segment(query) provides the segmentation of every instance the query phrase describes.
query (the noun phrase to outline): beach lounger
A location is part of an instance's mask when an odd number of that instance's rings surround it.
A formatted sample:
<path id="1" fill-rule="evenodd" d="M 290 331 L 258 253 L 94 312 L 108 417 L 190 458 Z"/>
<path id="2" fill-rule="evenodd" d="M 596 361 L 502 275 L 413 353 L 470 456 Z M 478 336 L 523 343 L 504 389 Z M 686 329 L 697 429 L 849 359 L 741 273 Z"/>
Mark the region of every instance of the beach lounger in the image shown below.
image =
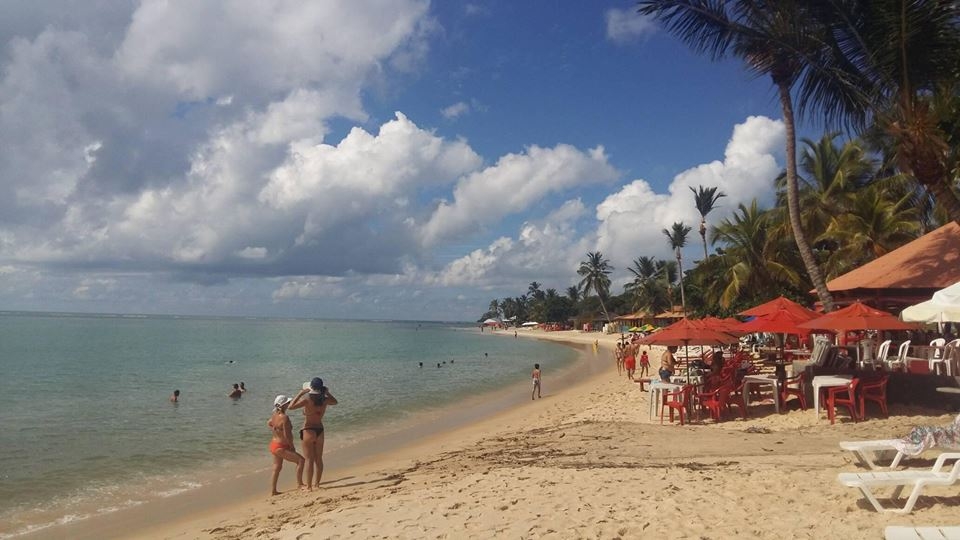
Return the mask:
<path id="1" fill-rule="evenodd" d="M 879 471 L 859 473 L 839 473 L 838 482 L 848 487 L 857 487 L 878 512 L 890 512 L 904 514 L 910 513 L 923 490 L 927 486 L 950 486 L 956 484 L 960 476 L 960 453 L 942 453 L 930 470 Z M 903 488 L 912 486 L 912 490 L 906 502 L 902 508 L 885 508 L 873 493 L 874 488 L 889 487 L 895 487 L 891 499 L 898 499 Z M 947 471 L 943 470 L 946 460 L 955 460 L 953 466 Z"/>
<path id="2" fill-rule="evenodd" d="M 899 526 L 887 526 L 885 529 L 885 540 L 960 540 L 960 527 L 955 526 L 945 527 L 941 527 L 925 526 L 921 527 Z"/>
<path id="3" fill-rule="evenodd" d="M 843 441 L 839 443 L 840 447 L 845 450 L 852 452 L 855 456 L 859 463 L 873 470 L 880 469 L 895 469 L 905 455 L 903 451 L 899 450 L 897 444 L 899 439 L 889 439 L 887 440 L 847 441 Z M 879 453 L 896 452 L 895 456 L 889 465 L 883 465 L 878 463 Z"/>

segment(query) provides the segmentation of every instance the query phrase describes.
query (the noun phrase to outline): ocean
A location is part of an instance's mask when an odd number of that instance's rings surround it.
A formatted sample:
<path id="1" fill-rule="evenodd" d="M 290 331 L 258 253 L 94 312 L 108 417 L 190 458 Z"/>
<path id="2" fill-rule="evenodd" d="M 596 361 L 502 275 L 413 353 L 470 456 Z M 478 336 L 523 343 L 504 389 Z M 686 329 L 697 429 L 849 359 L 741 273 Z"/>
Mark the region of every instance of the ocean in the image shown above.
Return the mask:
<path id="1" fill-rule="evenodd" d="M 386 428 L 527 379 L 535 361 L 551 372 L 574 363 L 575 350 L 555 343 L 484 335 L 473 325 L 425 322 L 401 322 L 0 313 L 0 538 L 116 510 L 191 490 L 239 471 L 249 462 L 269 466 L 267 421 L 276 394 L 294 395 L 305 381 L 319 375 L 341 404 L 329 408 L 325 420 L 328 450 L 354 444 Z M 233 384 L 243 381 L 249 391 L 239 400 L 227 398 Z M 179 404 L 167 401 L 175 389 L 182 391 Z M 290 415 L 296 428 L 303 417 L 296 411 Z"/>

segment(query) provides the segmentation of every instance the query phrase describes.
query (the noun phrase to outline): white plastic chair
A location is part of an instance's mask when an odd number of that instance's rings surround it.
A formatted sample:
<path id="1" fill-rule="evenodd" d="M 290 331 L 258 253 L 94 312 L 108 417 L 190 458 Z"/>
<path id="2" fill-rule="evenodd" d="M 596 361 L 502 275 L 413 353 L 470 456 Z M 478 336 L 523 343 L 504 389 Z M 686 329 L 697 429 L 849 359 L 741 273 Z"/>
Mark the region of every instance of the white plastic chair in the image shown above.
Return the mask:
<path id="1" fill-rule="evenodd" d="M 938 338 L 930 341 L 929 346 L 933 349 L 930 349 L 929 356 L 932 359 L 937 359 L 941 358 L 941 350 L 940 348 L 945 346 L 946 340 L 943 338 Z"/>
<path id="2" fill-rule="evenodd" d="M 843 449 L 852 452 L 857 459 L 858 463 L 867 467 L 872 470 L 889 470 L 896 469 L 905 454 L 897 448 L 898 439 L 882 440 L 842 441 L 838 445 Z M 881 454 L 897 452 L 888 465 L 883 465 L 877 461 Z"/>
<path id="3" fill-rule="evenodd" d="M 907 360 L 906 360 L 911 341 L 906 339 L 899 347 L 896 359 L 886 361 L 889 370 L 892 370 L 897 367 L 902 367 L 904 371 L 908 371 L 907 366 Z"/>
<path id="4" fill-rule="evenodd" d="M 929 486 L 952 486 L 960 479 L 960 453 L 943 453 L 937 459 L 933 467 L 929 470 L 872 471 L 863 473 L 839 473 L 838 482 L 848 487 L 857 487 L 878 512 L 891 512 L 901 514 L 907 514 L 911 512 L 924 487 Z M 895 487 L 890 500 L 897 500 L 904 487 L 913 487 L 906 502 L 902 508 L 887 508 L 882 505 L 874 494 L 872 489 L 883 487 Z M 952 468 L 947 471 L 943 470 L 946 460 L 955 460 Z"/>
<path id="5" fill-rule="evenodd" d="M 887 360 L 888 355 L 890 346 L 892 342 L 891 340 L 885 340 L 879 345 L 876 357 L 878 362 L 885 364 Z"/>
<path id="6" fill-rule="evenodd" d="M 885 540 L 960 540 L 960 527 L 956 526 L 948 526 L 944 527 L 932 526 L 886 526 L 884 536 Z"/>

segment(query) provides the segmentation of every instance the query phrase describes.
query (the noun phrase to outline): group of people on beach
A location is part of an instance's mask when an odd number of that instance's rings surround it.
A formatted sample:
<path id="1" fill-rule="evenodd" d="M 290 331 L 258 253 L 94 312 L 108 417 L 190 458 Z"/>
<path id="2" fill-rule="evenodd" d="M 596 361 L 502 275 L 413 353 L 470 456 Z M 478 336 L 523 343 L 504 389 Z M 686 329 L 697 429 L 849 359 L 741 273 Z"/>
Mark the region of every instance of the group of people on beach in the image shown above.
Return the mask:
<path id="1" fill-rule="evenodd" d="M 292 398 L 282 394 L 274 399 L 273 413 L 267 423 L 272 431 L 272 437 L 269 448 L 274 460 L 274 465 L 271 484 L 271 495 L 278 495 L 277 484 L 284 460 L 296 463 L 298 487 L 308 489 L 319 488 L 323 470 L 323 460 L 322 456 L 325 437 L 324 433 L 323 418 L 328 406 L 338 404 L 337 399 L 331 394 L 321 378 L 315 377 L 309 382 L 304 384 L 301 390 Z M 286 411 L 294 409 L 304 409 L 304 423 L 299 433 L 303 455 L 296 452 L 294 444 L 292 423 Z M 304 484 L 303 473 L 306 464 L 306 484 Z"/>
<path id="2" fill-rule="evenodd" d="M 618 342 L 615 352 L 615 358 L 618 371 L 618 374 L 626 373 L 626 375 L 630 380 L 634 380 L 634 375 L 639 353 L 640 373 L 640 377 L 647 376 L 649 369 L 649 358 L 647 349 L 640 351 L 639 337 L 635 337 L 628 341 L 624 339 Z"/>

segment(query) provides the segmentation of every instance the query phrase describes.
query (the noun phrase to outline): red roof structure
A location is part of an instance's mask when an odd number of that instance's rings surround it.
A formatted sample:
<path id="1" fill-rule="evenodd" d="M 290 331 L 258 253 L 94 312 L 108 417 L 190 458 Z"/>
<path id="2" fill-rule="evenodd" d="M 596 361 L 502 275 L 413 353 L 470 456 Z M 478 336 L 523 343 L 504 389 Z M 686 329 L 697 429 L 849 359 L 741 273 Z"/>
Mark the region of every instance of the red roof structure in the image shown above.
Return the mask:
<path id="1" fill-rule="evenodd" d="M 846 304 L 860 299 L 880 308 L 892 308 L 891 311 L 899 311 L 902 307 L 928 299 L 938 290 L 960 281 L 960 225 L 951 222 L 827 283 L 827 288 L 833 293 L 837 303 Z"/>

